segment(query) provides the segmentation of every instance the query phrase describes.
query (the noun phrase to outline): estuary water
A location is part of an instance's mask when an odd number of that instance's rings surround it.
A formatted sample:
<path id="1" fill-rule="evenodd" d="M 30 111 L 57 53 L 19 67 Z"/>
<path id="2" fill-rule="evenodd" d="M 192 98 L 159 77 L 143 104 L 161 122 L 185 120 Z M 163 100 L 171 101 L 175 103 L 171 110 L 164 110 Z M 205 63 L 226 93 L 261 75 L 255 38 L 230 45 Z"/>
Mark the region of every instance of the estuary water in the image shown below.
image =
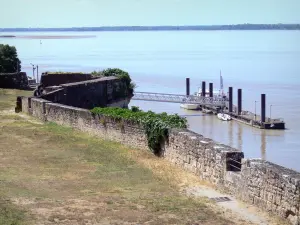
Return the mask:
<path id="1" fill-rule="evenodd" d="M 160 112 L 176 113 L 187 116 L 190 129 L 205 136 L 243 151 L 246 158 L 262 158 L 300 172 L 300 31 L 169 31 L 167 32 L 84 32 L 40 33 L 36 32 L 26 33 L 14 33 L 23 36 L 18 38 L 0 38 L 0 43 L 13 45 L 17 48 L 23 71 L 32 76 L 32 64 L 39 65 L 39 74 L 46 71 L 74 71 L 87 72 L 112 67 L 117 67 L 129 72 L 137 85 L 137 91 L 185 94 L 185 77 L 191 78 L 191 93 L 196 92 L 202 81 L 213 82 L 215 88 L 219 89 L 219 74 L 221 69 L 224 82 L 225 93 L 231 85 L 234 89 L 234 103 L 237 104 L 236 96 L 238 87 L 243 90 L 243 109 L 251 111 L 260 114 L 260 94 L 266 94 L 267 106 L 267 116 L 274 118 L 284 118 L 287 129 L 277 131 L 256 129 L 233 121 L 229 122 L 222 122 L 214 116 L 204 115 L 200 112 L 188 111 L 179 108 L 180 104 L 136 101 L 131 101 L 131 105 L 136 105 L 142 109 Z M 53 38 L 31 37 L 26 35 L 53 35 Z M 60 38 L 63 34 L 71 37 Z M 81 39 L 78 35 L 87 37 Z"/>

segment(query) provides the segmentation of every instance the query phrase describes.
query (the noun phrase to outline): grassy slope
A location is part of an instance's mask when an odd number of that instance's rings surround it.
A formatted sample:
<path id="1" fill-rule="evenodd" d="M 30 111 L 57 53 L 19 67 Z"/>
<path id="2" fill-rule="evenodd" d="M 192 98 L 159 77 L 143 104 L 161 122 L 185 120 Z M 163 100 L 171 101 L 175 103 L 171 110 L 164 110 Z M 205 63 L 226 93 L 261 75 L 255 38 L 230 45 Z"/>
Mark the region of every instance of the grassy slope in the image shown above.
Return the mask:
<path id="1" fill-rule="evenodd" d="M 44 124 L 38 122 L 27 116 L 17 116 L 11 111 L 7 111 L 15 105 L 16 95 L 29 95 L 30 92 L 0 90 L 0 161 L 0 225 L 25 224 L 33 224 L 37 223 L 48 224 L 99 224 L 145 224 L 191 224 L 235 224 L 219 216 L 208 207 L 205 199 L 191 199 L 180 194 L 176 186 L 180 172 L 173 171 L 159 159 L 147 152 L 130 149 L 116 143 L 101 140 L 73 130 L 52 123 Z"/>

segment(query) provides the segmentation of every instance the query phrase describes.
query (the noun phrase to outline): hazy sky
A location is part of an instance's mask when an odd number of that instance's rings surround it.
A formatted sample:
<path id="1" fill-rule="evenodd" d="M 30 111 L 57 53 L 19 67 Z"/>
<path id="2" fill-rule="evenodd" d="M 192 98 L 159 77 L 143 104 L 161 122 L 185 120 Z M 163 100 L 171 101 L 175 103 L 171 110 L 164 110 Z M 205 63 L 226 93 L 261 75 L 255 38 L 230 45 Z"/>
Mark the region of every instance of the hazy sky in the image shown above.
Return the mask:
<path id="1" fill-rule="evenodd" d="M 92 26 L 142 25 L 197 25 L 220 24 L 255 23 L 300 23 L 300 0 L 0 0 L 1 9 L 0 18 L 0 27 L 57 27 Z"/>

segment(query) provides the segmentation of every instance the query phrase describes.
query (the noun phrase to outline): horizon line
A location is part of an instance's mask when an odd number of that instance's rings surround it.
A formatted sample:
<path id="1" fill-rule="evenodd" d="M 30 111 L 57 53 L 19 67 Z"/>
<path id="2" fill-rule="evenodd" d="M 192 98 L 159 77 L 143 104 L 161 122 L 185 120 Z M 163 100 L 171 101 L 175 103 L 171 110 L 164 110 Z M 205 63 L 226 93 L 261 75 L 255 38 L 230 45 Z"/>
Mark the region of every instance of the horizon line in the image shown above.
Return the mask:
<path id="1" fill-rule="evenodd" d="M 122 25 L 102 26 L 84 26 L 64 27 L 0 27 L 0 29 L 61 29 L 80 28 L 116 28 L 123 27 L 121 28 L 138 27 L 210 27 L 227 26 L 231 26 L 250 25 L 300 25 L 300 23 L 238 23 L 236 24 L 218 24 L 212 25 L 214 24 L 208 25 Z"/>

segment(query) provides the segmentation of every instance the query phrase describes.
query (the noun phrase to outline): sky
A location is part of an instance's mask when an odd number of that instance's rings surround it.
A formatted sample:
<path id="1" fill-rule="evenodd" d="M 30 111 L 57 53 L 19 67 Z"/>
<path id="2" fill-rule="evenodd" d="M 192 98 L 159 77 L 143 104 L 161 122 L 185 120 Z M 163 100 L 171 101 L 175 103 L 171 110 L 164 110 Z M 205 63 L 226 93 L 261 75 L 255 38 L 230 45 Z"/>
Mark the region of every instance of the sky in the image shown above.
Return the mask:
<path id="1" fill-rule="evenodd" d="M 205 25 L 228 24 L 251 23 L 300 23 L 300 0 L 0 0 L 1 9 L 0 18 L 0 28 L 17 27 L 71 27 L 94 26 L 132 26 L 136 25 L 141 26 L 154 25 Z"/>

